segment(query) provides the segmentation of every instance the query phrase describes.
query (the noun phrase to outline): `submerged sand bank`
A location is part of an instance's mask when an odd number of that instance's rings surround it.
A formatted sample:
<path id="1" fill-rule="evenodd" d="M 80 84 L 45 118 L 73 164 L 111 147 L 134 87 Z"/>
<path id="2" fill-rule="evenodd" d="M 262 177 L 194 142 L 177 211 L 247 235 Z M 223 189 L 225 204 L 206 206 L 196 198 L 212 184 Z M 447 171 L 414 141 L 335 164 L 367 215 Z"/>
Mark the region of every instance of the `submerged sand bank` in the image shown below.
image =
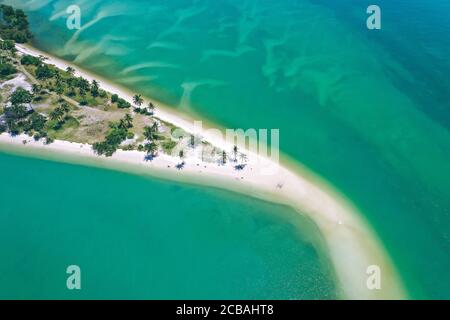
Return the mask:
<path id="1" fill-rule="evenodd" d="M 145 161 L 143 153 L 136 151 L 119 151 L 110 159 L 100 158 L 95 155 L 89 145 L 59 141 L 45 146 L 40 142 L 36 142 L 26 136 L 11 137 L 4 133 L 0 137 L 0 145 L 10 145 L 22 150 L 37 150 L 42 154 L 52 154 L 56 153 L 72 157 L 75 163 L 79 159 L 85 159 L 86 163 L 115 169 L 119 166 L 135 172 L 170 179 L 197 183 L 244 193 L 251 196 L 290 206 L 314 221 L 320 230 L 325 242 L 341 288 L 343 297 L 353 299 L 405 298 L 405 293 L 396 271 L 378 239 L 356 210 L 343 198 L 338 195 L 305 170 L 293 170 L 284 166 L 278 166 L 277 174 L 263 175 L 258 163 L 248 165 L 245 170 L 237 171 L 232 165 L 224 166 L 203 162 L 194 158 L 188 158 L 182 171 L 174 168 L 180 159 L 165 155 L 161 155 L 152 161 Z M 132 94 L 126 90 L 64 61 L 51 56 L 28 46 L 18 46 L 19 51 L 36 56 L 41 54 L 49 58 L 45 61 L 62 69 L 70 65 L 75 69 L 77 74 L 89 80 L 98 79 L 103 90 L 118 94 L 131 102 Z M 159 104 L 156 116 L 189 132 L 193 129 L 193 120 L 186 115 L 180 115 Z M 380 290 L 369 290 L 366 285 L 367 277 L 366 270 L 369 265 L 380 266 L 382 286 Z M 207 132 L 201 132 L 206 141 L 223 148 L 223 140 Z M 27 141 L 26 145 L 23 144 L 23 139 Z"/>

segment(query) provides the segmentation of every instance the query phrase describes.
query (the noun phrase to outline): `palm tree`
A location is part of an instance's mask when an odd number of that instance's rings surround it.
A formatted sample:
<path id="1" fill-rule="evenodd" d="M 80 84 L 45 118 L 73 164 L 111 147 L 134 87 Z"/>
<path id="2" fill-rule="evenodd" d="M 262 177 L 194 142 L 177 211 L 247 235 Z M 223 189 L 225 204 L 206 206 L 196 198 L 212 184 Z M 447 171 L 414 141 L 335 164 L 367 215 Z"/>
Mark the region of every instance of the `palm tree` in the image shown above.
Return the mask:
<path id="1" fill-rule="evenodd" d="M 64 92 L 64 87 L 61 82 L 57 82 L 56 86 L 55 91 L 58 95 L 61 100 L 61 97 Z"/>
<path id="2" fill-rule="evenodd" d="M 33 84 L 32 87 L 32 91 L 34 95 L 37 95 L 40 91 L 41 90 L 41 86 L 37 84 Z"/>
<path id="3" fill-rule="evenodd" d="M 151 127 L 147 126 L 144 127 L 144 131 L 143 133 L 144 137 L 148 140 L 151 140 L 153 135 L 153 131 L 152 131 Z"/>
<path id="4" fill-rule="evenodd" d="M 121 129 L 127 129 L 127 124 L 125 120 L 126 119 L 120 119 L 117 127 Z"/>
<path id="5" fill-rule="evenodd" d="M 69 88 L 70 88 L 68 93 L 67 94 L 67 95 L 72 97 L 76 95 L 75 88 L 74 86 L 70 86 Z"/>
<path id="6" fill-rule="evenodd" d="M 60 108 L 64 113 L 68 113 L 70 111 L 70 107 L 68 103 L 62 103 L 60 107 Z"/>
<path id="7" fill-rule="evenodd" d="M 79 94 L 81 97 L 85 97 L 86 93 L 86 91 L 83 87 L 79 87 Z"/>
<path id="8" fill-rule="evenodd" d="M 22 118 L 26 117 L 27 113 L 25 106 L 21 104 L 13 104 L 11 108 L 15 116 L 15 118 Z"/>
<path id="9" fill-rule="evenodd" d="M 55 76 L 56 82 L 57 84 L 61 82 L 62 80 L 62 79 L 61 75 L 58 71 Z"/>
<path id="10" fill-rule="evenodd" d="M 234 145 L 233 150 L 234 158 L 234 162 L 237 162 L 237 158 L 238 148 L 236 145 Z"/>
<path id="11" fill-rule="evenodd" d="M 69 66 L 66 68 L 66 71 L 69 75 L 73 77 L 75 72 L 75 69 Z"/>
<path id="12" fill-rule="evenodd" d="M 133 103 L 138 106 L 140 107 L 142 105 L 143 101 L 142 96 L 138 94 L 134 95 L 133 99 Z"/>
<path id="13" fill-rule="evenodd" d="M 154 140 L 156 137 L 157 132 L 157 128 L 156 126 L 156 131 L 154 125 L 150 126 L 152 127 L 146 126 L 144 129 L 144 137 L 148 140 Z"/>
<path id="14" fill-rule="evenodd" d="M 81 89 L 86 92 L 87 91 L 90 89 L 90 85 L 88 81 L 85 79 L 81 77 L 79 77 L 77 82 L 78 82 L 77 84 L 80 89 L 81 91 Z"/>
<path id="15" fill-rule="evenodd" d="M 132 128 L 133 126 L 133 120 L 132 116 L 128 113 L 126 115 L 125 113 L 124 120 L 126 124 L 127 128 Z"/>
<path id="16" fill-rule="evenodd" d="M 147 153 L 149 155 L 152 157 L 154 157 L 155 156 L 158 149 L 158 145 L 154 142 L 151 142 L 144 145 L 144 149 Z"/>
<path id="17" fill-rule="evenodd" d="M 222 164 L 226 164 L 227 158 L 228 158 L 227 154 L 223 149 L 222 153 L 222 157 L 221 161 L 222 159 Z"/>
<path id="18" fill-rule="evenodd" d="M 144 127 L 144 137 L 148 140 L 154 140 L 157 138 L 158 130 L 158 124 L 156 121 L 151 125 L 153 126 L 148 126 Z"/>
<path id="19" fill-rule="evenodd" d="M 185 163 L 184 159 L 185 155 L 183 150 L 180 150 L 179 152 L 179 156 L 181 161 L 182 162 L 178 164 L 177 163 L 176 168 L 179 170 L 183 169 L 185 165 Z"/>
<path id="20" fill-rule="evenodd" d="M 155 109 L 155 107 L 153 103 L 151 102 L 149 102 L 148 106 L 148 110 L 151 111 L 149 112 L 153 114 Z"/>
<path id="21" fill-rule="evenodd" d="M 63 122 L 62 121 L 64 115 L 64 111 L 59 107 L 56 107 L 50 114 L 50 118 L 51 120 L 55 120 L 59 122 Z"/>
<path id="22" fill-rule="evenodd" d="M 91 92 L 92 96 L 94 97 L 98 96 L 99 86 L 99 85 L 98 81 L 94 80 L 92 81 Z"/>

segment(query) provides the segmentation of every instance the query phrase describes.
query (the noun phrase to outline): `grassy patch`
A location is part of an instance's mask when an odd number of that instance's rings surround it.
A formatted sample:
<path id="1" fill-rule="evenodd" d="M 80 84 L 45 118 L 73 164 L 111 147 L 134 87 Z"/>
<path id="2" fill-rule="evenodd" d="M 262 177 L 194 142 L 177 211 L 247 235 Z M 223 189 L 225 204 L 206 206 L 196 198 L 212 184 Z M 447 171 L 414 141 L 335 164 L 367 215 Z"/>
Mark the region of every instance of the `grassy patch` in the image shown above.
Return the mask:
<path id="1" fill-rule="evenodd" d="M 63 130 L 66 129 L 70 129 L 68 128 L 74 129 L 78 128 L 80 125 L 80 124 L 77 119 L 69 115 L 69 116 L 66 117 L 65 122 L 63 126 Z"/>
<path id="2" fill-rule="evenodd" d="M 177 143 L 176 141 L 170 140 L 166 140 L 161 143 L 162 150 L 163 148 L 164 153 L 169 154 L 170 154 L 175 147 L 176 147 Z"/>

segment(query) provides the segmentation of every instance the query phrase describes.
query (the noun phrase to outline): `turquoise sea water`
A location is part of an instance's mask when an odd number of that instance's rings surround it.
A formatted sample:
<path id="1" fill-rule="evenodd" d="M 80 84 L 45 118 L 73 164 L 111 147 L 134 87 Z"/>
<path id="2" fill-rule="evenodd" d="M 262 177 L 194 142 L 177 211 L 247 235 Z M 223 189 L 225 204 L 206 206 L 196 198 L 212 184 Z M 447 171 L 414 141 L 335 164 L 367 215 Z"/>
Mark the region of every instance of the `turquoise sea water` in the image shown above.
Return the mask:
<path id="1" fill-rule="evenodd" d="M 450 77 L 450 3 L 446 1 L 413 0 L 377 1 L 382 10 L 382 30 L 369 31 L 365 24 L 368 1 L 302 0 L 193 1 L 189 0 L 153 1 L 136 0 L 58 1 L 17 1 L 29 14 L 37 46 L 96 72 L 136 91 L 157 98 L 184 112 L 197 114 L 229 128 L 279 128 L 281 149 L 285 155 L 304 164 L 328 180 L 361 210 L 379 234 L 405 281 L 411 296 L 417 298 L 450 298 Z M 66 29 L 65 8 L 75 2 L 81 7 L 83 29 L 77 32 Z"/>
<path id="2" fill-rule="evenodd" d="M 337 297 L 328 267 L 323 263 L 305 233 L 299 233 L 298 225 L 312 233 L 314 227 L 303 221 L 297 213 L 285 208 L 222 191 L 166 182 L 117 172 L 35 159 L 0 153 L 0 165 L 2 169 L 0 228 L 0 299 L 93 299 L 235 299 L 317 299 Z M 66 267 L 75 264 L 81 268 L 81 291 L 69 291 L 66 287 Z"/>

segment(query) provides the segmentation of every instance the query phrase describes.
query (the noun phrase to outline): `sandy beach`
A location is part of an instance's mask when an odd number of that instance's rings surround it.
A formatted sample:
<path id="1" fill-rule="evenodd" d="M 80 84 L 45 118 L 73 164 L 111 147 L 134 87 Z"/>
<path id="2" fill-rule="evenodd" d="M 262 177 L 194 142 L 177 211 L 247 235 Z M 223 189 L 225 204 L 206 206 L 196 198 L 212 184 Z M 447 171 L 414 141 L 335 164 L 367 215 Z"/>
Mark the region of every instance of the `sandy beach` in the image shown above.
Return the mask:
<path id="1" fill-rule="evenodd" d="M 347 201 L 319 178 L 305 169 L 300 168 L 294 170 L 290 167 L 278 164 L 268 159 L 249 163 L 244 170 L 236 170 L 232 161 L 224 165 L 203 162 L 195 156 L 186 156 L 184 168 L 180 170 L 175 167 L 180 162 L 178 158 L 162 154 L 150 161 L 146 161 L 143 152 L 118 150 L 111 158 L 101 158 L 95 155 L 90 145 L 57 140 L 48 146 L 25 135 L 12 137 L 7 134 L 0 134 L 0 148 L 12 148 L 21 152 L 28 151 L 42 157 L 52 158 L 52 155 L 61 155 L 70 162 L 94 165 L 174 180 L 182 181 L 231 190 L 273 202 L 288 205 L 313 220 L 320 230 L 332 262 L 343 298 L 356 299 L 399 299 L 406 298 L 406 293 L 396 270 L 378 238 L 363 218 L 362 214 Z M 42 55 L 48 58 L 45 62 L 65 70 L 69 65 L 76 70 L 76 74 L 90 81 L 94 79 L 98 80 L 102 89 L 117 94 L 131 102 L 133 94 L 126 90 L 60 59 L 54 57 L 29 46 L 17 45 L 20 52 L 36 56 Z M 186 115 L 178 114 L 159 102 L 155 116 L 190 132 L 194 131 L 194 119 Z M 365 270 L 372 265 L 380 266 L 382 286 L 380 290 L 369 290 L 366 285 L 368 275 Z M 232 146 L 210 131 L 205 130 L 198 133 L 207 141 L 224 149 L 231 150 Z M 276 169 L 276 174 L 264 174 L 264 168 L 267 164 Z M 250 158 L 259 156 L 251 154 Z"/>

